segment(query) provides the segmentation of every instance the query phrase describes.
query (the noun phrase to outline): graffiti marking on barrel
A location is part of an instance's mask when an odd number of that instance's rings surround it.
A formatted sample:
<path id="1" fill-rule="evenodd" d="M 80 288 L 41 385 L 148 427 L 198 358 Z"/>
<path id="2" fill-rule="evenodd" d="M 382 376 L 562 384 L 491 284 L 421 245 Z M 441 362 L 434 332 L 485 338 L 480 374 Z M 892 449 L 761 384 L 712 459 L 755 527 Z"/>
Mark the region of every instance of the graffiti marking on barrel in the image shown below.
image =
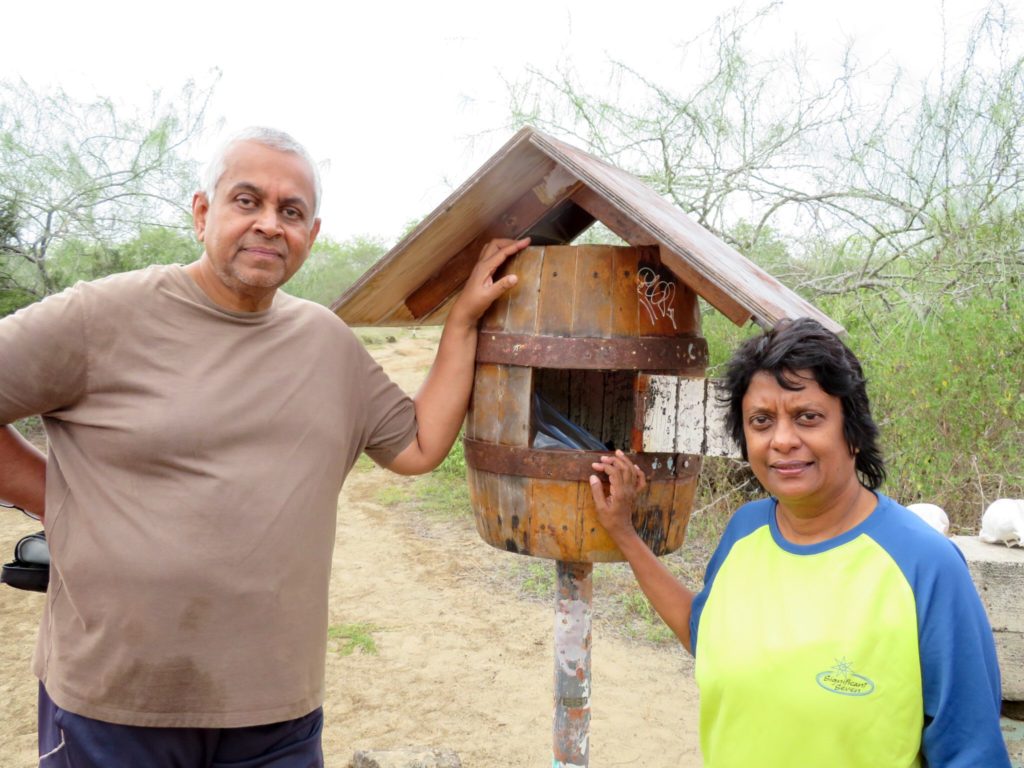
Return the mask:
<path id="1" fill-rule="evenodd" d="M 641 303 L 647 312 L 652 324 L 656 323 L 658 318 L 667 318 L 672 322 L 673 328 L 676 328 L 675 313 L 673 305 L 676 287 L 674 282 L 662 280 L 654 270 L 648 267 L 642 267 L 637 274 L 637 291 L 640 297 Z"/>

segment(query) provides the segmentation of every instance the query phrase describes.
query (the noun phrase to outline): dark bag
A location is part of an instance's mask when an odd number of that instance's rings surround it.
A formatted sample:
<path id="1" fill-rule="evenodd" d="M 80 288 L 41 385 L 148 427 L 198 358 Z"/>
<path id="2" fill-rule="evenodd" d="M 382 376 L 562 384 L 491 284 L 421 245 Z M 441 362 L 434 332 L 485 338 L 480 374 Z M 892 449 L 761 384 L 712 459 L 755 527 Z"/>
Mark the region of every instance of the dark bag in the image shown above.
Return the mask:
<path id="1" fill-rule="evenodd" d="M 24 537 L 18 541 L 15 547 L 15 561 L 3 565 L 0 581 L 18 589 L 40 592 L 46 592 L 49 581 L 50 556 L 44 532 L 41 531 Z"/>

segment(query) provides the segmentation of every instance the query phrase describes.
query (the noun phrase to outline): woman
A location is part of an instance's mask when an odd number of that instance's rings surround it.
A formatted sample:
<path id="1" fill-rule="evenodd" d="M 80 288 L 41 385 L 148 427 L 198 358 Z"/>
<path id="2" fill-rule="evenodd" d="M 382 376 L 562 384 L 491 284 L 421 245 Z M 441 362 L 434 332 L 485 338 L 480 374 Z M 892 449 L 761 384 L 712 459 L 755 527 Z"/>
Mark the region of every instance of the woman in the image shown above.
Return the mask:
<path id="1" fill-rule="evenodd" d="M 742 345 L 729 363 L 725 385 L 728 396 L 728 427 L 769 498 L 746 504 L 735 513 L 708 565 L 703 589 L 696 594 L 682 585 L 648 549 L 630 523 L 635 496 L 645 488 L 644 475 L 620 452 L 592 465 L 609 480 L 607 494 L 597 473 L 590 478 L 599 519 L 622 551 L 650 602 L 695 658 L 696 679 L 701 693 L 701 745 L 706 764 L 713 768 L 739 766 L 890 767 L 1010 766 L 999 728 L 1000 686 L 992 633 L 964 561 L 955 546 L 906 509 L 876 491 L 886 476 L 859 361 L 836 336 L 813 320 L 788 321 Z"/>

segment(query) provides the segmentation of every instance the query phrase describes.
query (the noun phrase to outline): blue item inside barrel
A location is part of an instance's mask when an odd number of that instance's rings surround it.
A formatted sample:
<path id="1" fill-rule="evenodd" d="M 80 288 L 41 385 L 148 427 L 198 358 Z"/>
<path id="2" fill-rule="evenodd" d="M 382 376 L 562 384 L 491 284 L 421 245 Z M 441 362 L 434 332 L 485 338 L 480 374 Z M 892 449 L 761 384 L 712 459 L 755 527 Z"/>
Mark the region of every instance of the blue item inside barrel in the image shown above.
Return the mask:
<path id="1" fill-rule="evenodd" d="M 589 431 L 570 421 L 536 391 L 533 395 L 532 424 L 535 431 L 533 447 L 540 449 L 580 450 L 589 451 L 606 451 L 610 449 Z"/>

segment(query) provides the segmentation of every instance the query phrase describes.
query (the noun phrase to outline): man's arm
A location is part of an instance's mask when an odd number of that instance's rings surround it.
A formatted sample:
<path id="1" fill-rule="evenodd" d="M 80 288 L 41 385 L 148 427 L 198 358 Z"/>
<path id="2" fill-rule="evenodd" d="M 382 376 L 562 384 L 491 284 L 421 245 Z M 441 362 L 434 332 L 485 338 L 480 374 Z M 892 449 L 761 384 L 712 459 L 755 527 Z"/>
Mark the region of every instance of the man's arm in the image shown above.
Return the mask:
<path id="1" fill-rule="evenodd" d="M 417 437 L 386 468 L 401 474 L 420 474 L 435 469 L 447 455 L 459 431 L 465 416 L 473 383 L 479 319 L 499 296 L 514 286 L 517 280 L 516 275 L 508 275 L 497 281 L 492 280 L 494 273 L 507 258 L 526 247 L 530 239 L 519 240 L 497 239 L 486 244 L 474 269 L 449 313 L 440 341 L 436 358 L 426 379 L 413 399 L 417 422 Z"/>
<path id="2" fill-rule="evenodd" d="M 0 498 L 35 515 L 42 519 L 44 512 L 46 457 L 22 436 L 10 425 L 0 426 Z"/>
<path id="3" fill-rule="evenodd" d="M 609 494 L 605 494 L 600 478 L 591 474 L 590 482 L 599 520 L 627 560 L 642 590 L 658 614 L 676 635 L 687 650 L 691 650 L 690 621 L 695 593 L 682 584 L 654 554 L 638 534 L 632 523 L 632 514 L 636 504 L 636 495 L 646 487 L 646 480 L 642 472 L 619 450 L 616 455 L 602 457 L 602 461 L 592 465 L 595 470 L 606 474 L 609 481 Z"/>

